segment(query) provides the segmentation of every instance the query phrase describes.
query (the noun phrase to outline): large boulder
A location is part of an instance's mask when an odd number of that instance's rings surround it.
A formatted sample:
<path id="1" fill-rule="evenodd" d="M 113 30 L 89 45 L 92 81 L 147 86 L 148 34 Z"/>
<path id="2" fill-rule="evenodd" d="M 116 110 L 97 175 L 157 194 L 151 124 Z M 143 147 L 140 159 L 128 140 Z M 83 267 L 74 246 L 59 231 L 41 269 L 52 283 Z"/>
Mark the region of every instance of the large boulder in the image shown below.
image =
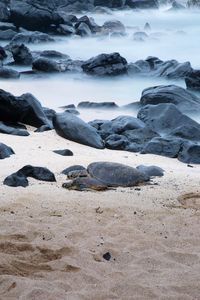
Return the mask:
<path id="1" fill-rule="evenodd" d="M 16 97 L 9 93 L 3 90 L 0 90 L 0 121 L 9 122 L 19 122 L 37 127 L 39 127 L 43 125 L 49 125 L 49 122 L 47 118 L 44 113 L 43 109 L 39 101 L 32 95 L 27 93 L 19 97 Z"/>
<path id="2" fill-rule="evenodd" d="M 128 116 L 120 116 L 110 121 L 103 122 L 98 128 L 99 132 L 103 138 L 106 138 L 111 135 L 116 134 L 121 134 L 124 132 L 128 130 L 131 130 L 143 128 L 145 127 L 145 124 L 140 120 L 134 117 Z"/>
<path id="3" fill-rule="evenodd" d="M 56 20 L 54 20 L 53 11 L 49 10 L 47 6 L 46 8 L 43 2 L 43 5 L 39 5 L 34 1 L 28 1 L 12 0 L 10 6 L 10 12 L 11 16 L 10 17 L 11 22 L 15 24 L 17 27 L 21 27 L 25 28 L 29 30 L 41 30 L 39 31 L 47 30 L 50 26 L 52 24 L 56 23 Z"/>
<path id="4" fill-rule="evenodd" d="M 121 57 L 119 53 L 113 53 L 111 54 L 101 54 L 86 61 L 82 64 L 82 68 L 84 72 L 91 75 L 104 76 L 114 76 L 121 75 L 127 73 L 127 62 L 125 58 Z"/>
<path id="5" fill-rule="evenodd" d="M 141 152 L 143 154 L 152 154 L 164 156 L 172 158 L 177 158 L 184 142 L 182 139 L 180 139 L 169 137 L 155 137 L 147 143 L 144 147 Z"/>
<path id="6" fill-rule="evenodd" d="M 138 114 L 138 118 L 142 120 L 147 126 L 147 127 L 160 134 L 171 135 L 176 136 L 174 137 L 184 138 L 189 140 L 193 140 L 200 141 L 200 124 L 199 124 L 187 116 L 181 113 L 174 104 L 159 104 L 157 105 L 147 105 L 139 110 Z"/>
<path id="7" fill-rule="evenodd" d="M 185 89 L 175 85 L 159 85 L 161 86 L 156 86 L 145 89 L 142 93 L 141 100 L 140 98 L 140 103 L 143 105 L 149 105 L 147 104 L 156 105 L 162 103 L 170 103 L 176 105 L 179 110 L 185 113 L 193 113 L 199 111 L 200 107 L 200 98 L 199 98 L 186 90 Z"/>
<path id="8" fill-rule="evenodd" d="M 100 136 L 97 132 L 97 130 L 73 114 L 66 112 L 60 114 L 56 114 L 56 115 L 53 121 L 54 127 L 56 131 L 60 136 L 78 143 L 93 147 L 95 148 L 102 149 L 104 148 L 104 144 Z"/>

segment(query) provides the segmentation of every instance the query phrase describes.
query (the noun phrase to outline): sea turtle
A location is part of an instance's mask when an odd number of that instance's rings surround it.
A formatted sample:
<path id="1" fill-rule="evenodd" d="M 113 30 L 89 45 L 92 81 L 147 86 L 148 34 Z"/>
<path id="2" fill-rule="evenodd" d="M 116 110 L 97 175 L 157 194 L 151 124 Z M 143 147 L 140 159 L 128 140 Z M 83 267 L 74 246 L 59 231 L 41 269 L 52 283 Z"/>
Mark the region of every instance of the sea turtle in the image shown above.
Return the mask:
<path id="1" fill-rule="evenodd" d="M 70 190 L 85 191 L 89 190 L 102 191 L 106 190 L 108 188 L 107 186 L 96 179 L 91 177 L 78 177 L 71 181 L 67 182 L 62 185 L 62 187 Z"/>
<path id="2" fill-rule="evenodd" d="M 150 177 L 136 169 L 129 166 L 117 163 L 107 162 L 96 162 L 91 164 L 90 164 L 87 169 L 90 176 L 95 179 L 99 181 L 109 187 L 119 187 L 117 186 L 128 187 L 135 186 L 150 180 Z"/>

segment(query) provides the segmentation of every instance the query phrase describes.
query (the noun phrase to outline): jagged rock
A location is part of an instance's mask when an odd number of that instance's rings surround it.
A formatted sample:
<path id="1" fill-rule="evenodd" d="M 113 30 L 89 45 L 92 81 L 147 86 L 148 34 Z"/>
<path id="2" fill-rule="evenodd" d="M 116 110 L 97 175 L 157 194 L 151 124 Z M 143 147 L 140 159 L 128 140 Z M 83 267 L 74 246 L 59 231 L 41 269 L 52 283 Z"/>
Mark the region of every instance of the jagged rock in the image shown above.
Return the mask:
<path id="1" fill-rule="evenodd" d="M 71 26 L 64 24 L 60 24 L 57 29 L 57 32 L 62 35 L 68 36 L 72 35 L 76 33 L 76 31 L 73 26 Z"/>
<path id="2" fill-rule="evenodd" d="M 193 70 L 185 79 L 185 81 L 187 88 L 193 90 L 200 91 L 200 70 Z"/>
<path id="3" fill-rule="evenodd" d="M 142 108 L 138 113 L 138 118 L 142 120 L 148 127 L 159 134 L 172 135 L 183 138 L 186 138 L 190 140 L 199 140 L 200 134 L 199 135 L 200 128 L 200 124 L 199 124 L 187 116 L 181 113 L 178 109 L 174 104 L 160 104 L 156 105 L 147 105 Z"/>
<path id="4" fill-rule="evenodd" d="M 142 94 L 140 101 L 142 105 L 148 105 L 146 104 L 156 105 L 162 103 L 170 103 L 176 105 L 178 109 L 182 112 L 186 113 L 192 113 L 198 111 L 200 108 L 200 98 L 192 94 L 186 90 L 182 88 L 175 85 L 170 85 L 166 86 L 160 85 L 162 86 L 157 86 L 148 88 L 143 91 Z"/>
<path id="5" fill-rule="evenodd" d="M 90 36 L 92 33 L 89 27 L 86 23 L 81 22 L 77 28 L 76 30 L 76 34 L 81 36 L 83 37 Z"/>
<path id="6" fill-rule="evenodd" d="M 105 140 L 105 147 L 109 149 L 118 150 L 125 150 L 127 146 L 129 143 L 128 139 L 125 136 L 116 134 L 111 134 L 113 135 L 109 135 Z"/>
<path id="7" fill-rule="evenodd" d="M 141 152 L 143 154 L 154 154 L 168 157 L 173 158 L 177 158 L 184 142 L 182 139 L 175 138 L 169 137 L 155 137 L 145 145 Z"/>
<path id="8" fill-rule="evenodd" d="M 9 122 L 15 122 L 13 123 L 19 122 L 33 126 L 38 127 L 42 126 L 43 125 L 49 125 L 49 122 L 44 113 L 42 107 L 40 103 L 33 95 L 29 94 L 24 94 L 19 97 L 16 97 L 9 93 L 3 90 L 0 90 L 0 121 Z"/>
<path id="9" fill-rule="evenodd" d="M 0 60 L 2 60 L 6 58 L 7 56 L 6 52 L 3 47 L 0 46 Z"/>
<path id="10" fill-rule="evenodd" d="M 83 108 L 86 109 L 115 109 L 119 108 L 117 104 L 114 102 L 96 102 L 82 101 L 84 102 L 80 102 L 77 107 L 83 109 Z"/>
<path id="11" fill-rule="evenodd" d="M 103 138 L 107 138 L 109 136 L 113 134 L 122 134 L 122 133 L 127 131 L 128 130 L 133 130 L 146 127 L 145 126 L 145 124 L 140 120 L 136 118 L 129 116 L 120 116 L 110 121 L 105 121 L 101 123 L 100 121 L 99 125 L 100 125 L 98 128 L 100 134 Z"/>
<path id="12" fill-rule="evenodd" d="M 90 59 L 82 64 L 82 68 L 84 72 L 91 75 L 106 76 L 114 76 L 121 75 L 127 73 L 127 62 L 125 58 L 121 57 L 119 53 L 114 53 L 110 54 L 101 54 L 97 56 Z"/>
<path id="13" fill-rule="evenodd" d="M 19 45 L 13 45 L 11 48 L 11 50 L 15 63 L 22 65 L 28 65 L 32 64 L 32 55 L 29 49 L 23 44 Z"/>
<path id="14" fill-rule="evenodd" d="M 159 134 L 147 127 L 143 127 L 145 128 L 141 128 L 132 130 L 128 130 L 123 133 L 124 136 L 128 139 L 129 143 L 126 147 L 125 150 L 131 152 L 138 152 L 142 150 L 148 142 L 152 140 L 155 137 L 159 137 Z"/>

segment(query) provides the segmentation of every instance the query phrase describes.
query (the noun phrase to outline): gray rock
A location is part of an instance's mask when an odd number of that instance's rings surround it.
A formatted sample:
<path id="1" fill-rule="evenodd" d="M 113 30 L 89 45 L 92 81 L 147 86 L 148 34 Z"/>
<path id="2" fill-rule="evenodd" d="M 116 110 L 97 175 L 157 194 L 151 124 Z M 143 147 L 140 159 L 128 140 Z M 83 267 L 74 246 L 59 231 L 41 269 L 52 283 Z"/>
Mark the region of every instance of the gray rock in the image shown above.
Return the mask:
<path id="1" fill-rule="evenodd" d="M 78 143 L 93 147 L 95 148 L 102 149 L 104 148 L 104 144 L 100 136 L 94 128 L 73 114 L 64 112 L 66 113 L 56 114 L 56 115 L 53 122 L 55 130 L 60 136 Z"/>
<path id="2" fill-rule="evenodd" d="M 173 85 L 164 86 L 160 85 L 162 86 L 157 86 L 148 88 L 146 89 L 142 92 L 142 96 L 140 100 L 141 104 L 144 105 L 150 104 L 155 105 L 162 103 L 171 103 L 177 106 L 180 111 L 190 113 L 195 112 L 200 109 L 200 98 L 192 94 L 186 90 L 180 87 Z"/>
<path id="3" fill-rule="evenodd" d="M 15 154 L 12 148 L 2 143 L 0 143 L 0 159 L 4 159 L 9 157 L 14 154 Z"/>
<path id="4" fill-rule="evenodd" d="M 200 123 L 199 124 L 187 116 L 181 113 L 178 109 L 174 104 L 159 104 L 157 105 L 147 105 L 140 109 L 138 113 L 138 118 L 142 120 L 148 127 L 159 134 L 172 135 L 193 140 L 199 140 Z"/>
<path id="5" fill-rule="evenodd" d="M 82 68 L 84 72 L 91 75 L 104 76 L 115 76 L 125 74 L 127 73 L 127 62 L 125 58 L 121 57 L 119 53 L 113 53 L 111 54 L 101 54 L 86 61 L 82 64 Z"/>

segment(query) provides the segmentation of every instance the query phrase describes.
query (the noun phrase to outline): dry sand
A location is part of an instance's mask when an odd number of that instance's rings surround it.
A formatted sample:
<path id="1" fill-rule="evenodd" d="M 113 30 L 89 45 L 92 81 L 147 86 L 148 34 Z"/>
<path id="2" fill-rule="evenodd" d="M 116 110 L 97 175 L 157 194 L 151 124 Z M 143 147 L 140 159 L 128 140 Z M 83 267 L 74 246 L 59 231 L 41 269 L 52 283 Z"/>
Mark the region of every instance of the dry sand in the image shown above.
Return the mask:
<path id="1" fill-rule="evenodd" d="M 66 300 L 89 299 L 93 300 L 128 299 L 191 300 L 200 298 L 200 238 L 199 234 L 200 222 L 200 166 L 190 167 L 173 159 L 149 155 L 142 155 L 120 151 L 98 150 L 77 144 L 63 139 L 56 135 L 54 131 L 44 133 L 33 133 L 28 137 L 21 137 L 9 136 L 1 134 L 0 141 L 12 147 L 17 154 L 11 157 L 1 161 L 0 178 L 1 186 L 0 217 L 0 300 L 9 299 Z M 132 166 L 136 166 L 142 163 L 148 165 L 154 164 L 166 170 L 164 177 L 154 179 L 151 185 L 145 186 L 138 190 L 134 188 L 113 190 L 104 192 L 84 192 L 68 191 L 60 187 L 65 180 L 65 176 L 60 174 L 63 169 L 74 164 L 81 164 L 86 166 L 91 162 L 104 160 L 124 163 Z M 2 185 L 3 179 L 26 164 L 47 167 L 56 174 L 57 183 L 45 183 L 31 179 L 29 188 L 11 188 Z M 63 157 L 52 152 L 52 150 L 70 148 L 74 153 L 74 157 Z M 102 256 L 105 252 L 110 252 L 112 260 L 106 261 Z"/>

